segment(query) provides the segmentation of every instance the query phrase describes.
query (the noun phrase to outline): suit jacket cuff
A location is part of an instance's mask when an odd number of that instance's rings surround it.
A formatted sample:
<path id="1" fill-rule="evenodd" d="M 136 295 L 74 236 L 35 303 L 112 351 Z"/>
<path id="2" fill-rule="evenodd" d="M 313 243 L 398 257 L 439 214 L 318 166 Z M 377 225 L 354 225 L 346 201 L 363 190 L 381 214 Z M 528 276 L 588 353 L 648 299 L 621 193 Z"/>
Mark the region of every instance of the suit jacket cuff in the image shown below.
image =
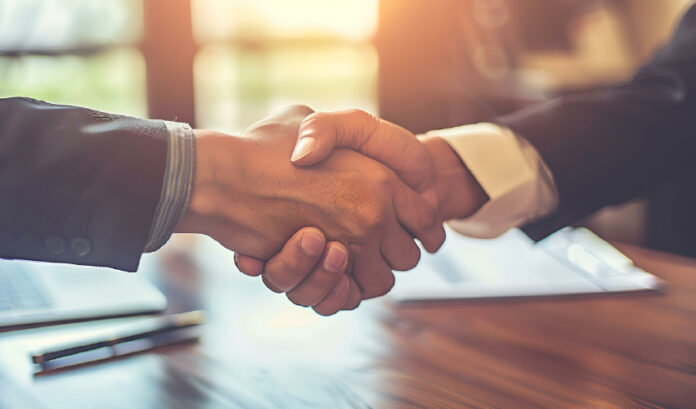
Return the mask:
<path id="1" fill-rule="evenodd" d="M 164 179 L 159 202 L 156 209 L 145 250 L 147 252 L 155 251 L 164 245 L 169 239 L 186 212 L 190 200 L 195 169 L 195 138 L 192 130 L 188 124 L 165 121 L 168 133 L 168 151 Z"/>

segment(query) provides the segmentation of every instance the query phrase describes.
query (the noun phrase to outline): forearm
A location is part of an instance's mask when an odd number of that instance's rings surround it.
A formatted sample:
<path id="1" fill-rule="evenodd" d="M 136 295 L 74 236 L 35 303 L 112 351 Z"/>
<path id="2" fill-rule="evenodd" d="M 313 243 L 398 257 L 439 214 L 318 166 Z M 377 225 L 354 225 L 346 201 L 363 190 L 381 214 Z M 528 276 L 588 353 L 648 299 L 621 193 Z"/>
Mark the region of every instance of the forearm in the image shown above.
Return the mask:
<path id="1" fill-rule="evenodd" d="M 152 121 L 107 114 L 83 108 L 56 105 L 24 98 L 0 99 L 0 228 L 4 238 L 0 244 L 0 257 L 108 266 L 126 270 L 135 270 L 146 243 L 161 190 L 167 152 L 167 131 L 163 121 Z"/>

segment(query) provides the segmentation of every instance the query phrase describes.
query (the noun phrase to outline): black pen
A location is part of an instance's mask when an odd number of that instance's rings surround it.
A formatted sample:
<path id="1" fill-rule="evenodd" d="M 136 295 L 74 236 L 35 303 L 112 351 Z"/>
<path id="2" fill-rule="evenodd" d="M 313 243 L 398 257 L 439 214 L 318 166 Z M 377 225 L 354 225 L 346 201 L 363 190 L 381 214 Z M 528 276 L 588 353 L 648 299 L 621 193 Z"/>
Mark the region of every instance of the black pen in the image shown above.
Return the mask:
<path id="1" fill-rule="evenodd" d="M 204 315 L 202 311 L 194 311 L 142 320 L 134 323 L 122 325 L 111 333 L 99 336 L 89 336 L 66 343 L 50 346 L 34 352 L 31 356 L 32 362 L 40 367 L 40 372 L 84 364 L 125 355 L 198 338 L 198 334 L 188 331 L 181 331 L 198 326 L 204 322 Z M 77 357 L 78 355 L 82 356 L 75 359 L 66 360 L 66 358 Z M 129 347 L 124 347 L 130 343 Z"/>

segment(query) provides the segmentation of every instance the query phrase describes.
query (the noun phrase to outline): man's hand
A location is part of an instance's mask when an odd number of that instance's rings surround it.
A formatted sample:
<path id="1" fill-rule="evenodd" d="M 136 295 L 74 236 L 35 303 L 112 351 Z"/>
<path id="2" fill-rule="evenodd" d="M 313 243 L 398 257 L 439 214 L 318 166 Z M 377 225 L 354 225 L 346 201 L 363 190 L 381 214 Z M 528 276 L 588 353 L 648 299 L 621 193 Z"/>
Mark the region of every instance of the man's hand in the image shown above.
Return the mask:
<path id="1" fill-rule="evenodd" d="M 279 255 L 266 262 L 246 256 L 236 256 L 235 261 L 239 270 L 247 275 L 254 276 L 262 275 L 264 284 L 274 292 L 286 292 L 289 299 L 295 304 L 309 306 L 322 315 L 331 315 L 341 310 L 356 308 L 360 304 L 362 297 L 360 289 L 351 274 L 345 274 L 347 264 L 348 252 L 342 244 L 337 242 L 326 242 L 322 232 L 314 228 L 302 228 L 285 245 Z M 326 287 L 324 276 L 336 277 L 334 287 Z"/>
<path id="2" fill-rule="evenodd" d="M 394 124 L 377 118 L 363 111 L 350 110 L 327 113 L 314 113 L 303 121 L 292 159 L 297 166 L 309 166 L 322 162 L 335 148 L 349 148 L 371 157 L 390 167 L 396 174 L 437 208 L 444 220 L 469 216 L 487 200 L 486 195 L 457 155 L 445 141 L 439 138 L 431 138 L 420 140 L 410 132 Z M 266 263 L 266 272 L 269 265 L 285 264 L 284 275 L 295 278 L 298 282 L 307 275 L 307 270 L 289 265 L 296 255 L 285 249 Z M 264 269 L 264 261 L 239 255 L 240 270 L 261 273 Z M 305 260 L 306 265 L 316 265 L 319 256 Z M 438 247 L 429 247 L 427 243 L 423 243 L 426 250 L 435 251 Z"/>
<path id="3" fill-rule="evenodd" d="M 420 139 L 406 129 L 360 110 L 348 110 L 332 112 L 318 112 L 308 116 L 302 123 L 295 148 L 291 160 L 296 166 L 310 166 L 321 162 L 336 148 L 348 148 L 379 161 L 391 169 L 407 184 L 437 208 L 443 220 L 457 219 L 468 216 L 481 206 L 487 198 L 485 194 L 453 149 L 442 138 L 426 138 Z M 424 244 L 425 248 L 430 251 L 438 250 L 429 248 Z"/>
<path id="4" fill-rule="evenodd" d="M 355 279 L 355 290 L 360 289 L 362 298 L 376 297 L 387 292 L 393 284 L 394 278 L 391 270 L 411 269 L 419 260 L 419 250 L 410 237 L 415 236 L 432 248 L 438 247 L 444 239 L 444 231 L 433 207 L 407 186 L 391 171 L 377 162 L 354 152 L 338 151 L 320 164 L 309 169 L 295 167 L 288 161 L 302 121 L 312 112 L 309 108 L 294 106 L 253 125 L 241 138 L 208 131 L 197 132 L 197 169 L 189 209 L 176 231 L 207 234 L 232 250 L 262 260 L 267 259 L 284 247 L 285 240 L 304 226 L 316 226 L 331 240 L 342 244 L 350 250 L 350 257 L 345 257 L 345 268 Z M 315 292 L 301 301 L 303 305 L 319 305 L 327 293 Z M 329 290 L 340 281 L 341 275 L 320 275 L 322 285 Z M 330 255 L 331 245 L 319 257 Z M 279 260 L 292 266 L 295 260 Z M 286 292 L 279 284 L 271 283 Z"/>

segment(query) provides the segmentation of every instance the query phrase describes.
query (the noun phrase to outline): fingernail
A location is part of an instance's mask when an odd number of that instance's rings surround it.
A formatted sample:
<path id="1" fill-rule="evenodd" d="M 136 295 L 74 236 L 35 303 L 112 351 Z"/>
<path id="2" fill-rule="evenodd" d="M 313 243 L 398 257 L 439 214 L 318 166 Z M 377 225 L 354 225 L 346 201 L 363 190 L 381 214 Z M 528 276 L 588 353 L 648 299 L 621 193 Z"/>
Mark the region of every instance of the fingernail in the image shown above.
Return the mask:
<path id="1" fill-rule="evenodd" d="M 342 248 L 337 246 L 330 246 L 327 252 L 323 265 L 326 270 L 332 272 L 340 272 L 341 269 L 342 268 L 347 257 L 346 251 Z"/>
<path id="2" fill-rule="evenodd" d="M 240 270 L 238 259 L 238 254 L 236 253 L 234 253 L 234 258 L 233 256 L 234 263 L 238 270 Z"/>
<path id="3" fill-rule="evenodd" d="M 300 245 L 305 254 L 309 256 L 314 256 L 320 254 L 323 249 L 324 245 L 324 241 L 321 235 L 316 232 L 310 230 L 304 232 L 301 238 Z"/>
<path id="4" fill-rule="evenodd" d="M 316 145 L 316 138 L 307 136 L 300 139 L 299 140 L 295 148 L 291 157 L 291 161 L 296 161 L 306 156 L 313 150 Z"/>

